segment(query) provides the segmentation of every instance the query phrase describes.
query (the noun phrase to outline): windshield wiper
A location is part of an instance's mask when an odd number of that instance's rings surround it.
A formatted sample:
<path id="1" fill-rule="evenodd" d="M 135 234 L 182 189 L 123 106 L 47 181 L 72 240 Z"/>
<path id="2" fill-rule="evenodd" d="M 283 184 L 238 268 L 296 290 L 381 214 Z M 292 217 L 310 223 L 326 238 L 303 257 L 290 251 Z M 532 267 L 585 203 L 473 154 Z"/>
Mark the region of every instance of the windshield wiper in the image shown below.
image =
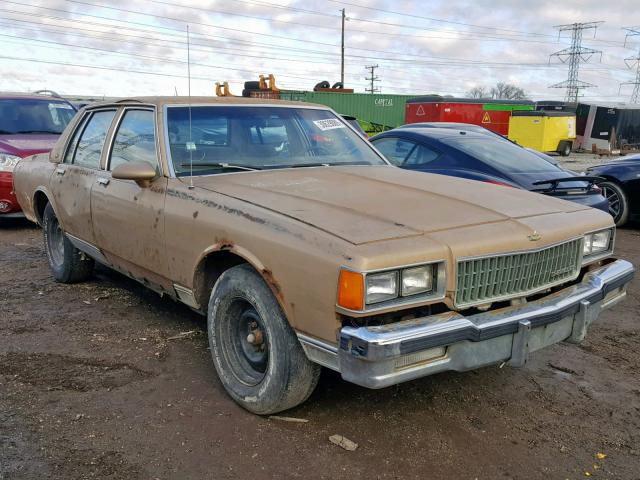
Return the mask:
<path id="1" fill-rule="evenodd" d="M 249 171 L 254 171 L 263 169 L 260 167 L 234 164 L 220 163 L 194 162 L 192 163 L 182 163 L 180 167 L 188 167 L 192 166 L 197 167 L 209 167 L 223 169 L 231 169 Z"/>
<path id="2" fill-rule="evenodd" d="M 264 168 L 276 169 L 281 168 L 293 168 L 316 167 L 344 166 L 355 165 L 371 165 L 367 162 L 359 161 L 354 161 L 350 162 L 324 162 L 306 163 L 290 164 L 286 164 L 266 165 Z"/>
<path id="3" fill-rule="evenodd" d="M 21 130 L 14 133 L 19 134 L 30 134 L 34 133 L 53 134 L 58 135 L 61 133 L 59 132 L 48 130 Z"/>

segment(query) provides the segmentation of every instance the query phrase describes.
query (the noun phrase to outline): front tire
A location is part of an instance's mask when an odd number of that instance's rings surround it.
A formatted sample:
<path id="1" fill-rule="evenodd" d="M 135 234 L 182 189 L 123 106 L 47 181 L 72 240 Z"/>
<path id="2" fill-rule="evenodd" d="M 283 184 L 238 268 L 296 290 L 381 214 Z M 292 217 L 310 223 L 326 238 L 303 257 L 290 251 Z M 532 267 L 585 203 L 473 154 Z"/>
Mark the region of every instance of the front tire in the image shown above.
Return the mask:
<path id="1" fill-rule="evenodd" d="M 51 270 L 56 281 L 63 283 L 74 283 L 84 281 L 92 274 L 94 267 L 94 260 L 89 257 L 73 246 L 64 233 L 60 224 L 50 203 L 48 203 L 45 208 L 43 215 L 43 227 L 44 243 L 45 249 Z"/>
<path id="2" fill-rule="evenodd" d="M 609 202 L 609 212 L 614 219 L 616 226 L 620 227 L 627 223 L 629 216 L 629 206 L 627 197 L 623 189 L 617 183 L 610 181 L 607 181 L 597 184 L 602 189 L 602 193 Z"/>
<path id="3" fill-rule="evenodd" d="M 271 414 L 292 408 L 304 402 L 314 390 L 320 374 L 320 366 L 309 361 L 273 294 L 264 281 L 250 265 L 242 264 L 225 271 L 220 277 L 212 290 L 208 306 L 208 336 L 214 364 L 219 377 L 228 394 L 243 408 L 260 415 Z"/>

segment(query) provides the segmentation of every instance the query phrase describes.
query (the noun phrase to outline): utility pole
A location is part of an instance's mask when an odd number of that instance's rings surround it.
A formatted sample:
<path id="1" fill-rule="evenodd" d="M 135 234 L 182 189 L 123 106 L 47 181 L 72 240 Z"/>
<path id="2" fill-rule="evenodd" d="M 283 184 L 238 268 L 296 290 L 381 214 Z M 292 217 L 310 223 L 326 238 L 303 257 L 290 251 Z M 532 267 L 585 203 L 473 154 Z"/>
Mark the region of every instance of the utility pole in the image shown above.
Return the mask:
<path id="1" fill-rule="evenodd" d="M 630 103 L 635 104 L 640 103 L 640 47 L 636 56 L 629 57 L 624 60 L 628 68 L 633 69 L 635 66 L 636 72 L 635 81 L 629 82 L 622 82 L 619 86 L 628 85 L 633 85 L 634 87 L 630 99 Z M 625 38 L 625 47 L 626 45 L 626 40 L 631 36 L 636 36 L 640 35 L 640 28 L 636 27 L 637 28 L 624 28 L 628 32 Z"/>
<path id="2" fill-rule="evenodd" d="M 566 88 L 565 101 L 572 103 L 577 103 L 580 90 L 590 87 L 595 87 L 595 85 L 580 81 L 578 77 L 580 62 L 586 62 L 595 54 L 599 54 L 601 58 L 603 52 L 589 48 L 582 47 L 583 30 L 594 29 L 594 36 L 598 25 L 604 22 L 598 21 L 596 22 L 578 23 L 559 25 L 555 26 L 559 31 L 559 37 L 563 31 L 571 31 L 571 46 L 550 55 L 549 64 L 553 57 L 557 57 L 562 63 L 568 63 L 569 67 L 568 79 L 550 86 L 550 88 Z"/>
<path id="3" fill-rule="evenodd" d="M 379 87 L 375 87 L 375 82 L 379 81 L 379 77 L 375 75 L 375 69 L 379 67 L 379 65 L 375 64 L 377 65 L 372 65 L 364 67 L 369 70 L 370 70 L 370 77 L 365 77 L 365 80 L 370 81 L 370 88 L 366 88 L 365 91 L 370 93 L 373 94 L 380 91 Z"/>
<path id="4" fill-rule="evenodd" d="M 340 81 L 344 89 L 344 65 L 345 43 L 344 44 L 345 36 L 345 18 L 346 20 L 345 7 L 340 11 L 342 12 L 341 19 L 341 26 L 342 24 L 341 33 L 341 76 Z"/>

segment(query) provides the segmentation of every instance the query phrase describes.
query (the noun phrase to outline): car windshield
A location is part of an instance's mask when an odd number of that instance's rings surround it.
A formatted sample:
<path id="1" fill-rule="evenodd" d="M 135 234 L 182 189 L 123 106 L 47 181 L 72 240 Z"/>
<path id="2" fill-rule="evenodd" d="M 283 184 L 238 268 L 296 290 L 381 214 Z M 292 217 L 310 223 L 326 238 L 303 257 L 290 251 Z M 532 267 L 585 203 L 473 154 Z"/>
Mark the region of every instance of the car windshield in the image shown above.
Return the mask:
<path id="1" fill-rule="evenodd" d="M 76 112 L 74 108 L 67 102 L 50 99 L 0 99 L 0 134 L 15 134 L 42 133 L 61 134 Z"/>
<path id="2" fill-rule="evenodd" d="M 460 150 L 505 173 L 519 174 L 534 173 L 552 173 L 563 172 L 560 168 L 545 160 L 537 155 L 509 142 L 503 141 L 487 137 L 480 138 L 466 137 L 459 137 L 445 138 L 441 140 L 452 147 Z"/>
<path id="3" fill-rule="evenodd" d="M 235 106 L 191 106 L 191 117 L 187 106 L 167 106 L 167 131 L 171 158 L 176 176 L 189 175 L 192 167 L 194 176 L 221 173 L 231 169 L 244 170 L 328 165 L 385 165 L 384 161 L 373 150 L 364 139 L 347 127 L 342 119 L 327 110 L 308 108 Z"/>

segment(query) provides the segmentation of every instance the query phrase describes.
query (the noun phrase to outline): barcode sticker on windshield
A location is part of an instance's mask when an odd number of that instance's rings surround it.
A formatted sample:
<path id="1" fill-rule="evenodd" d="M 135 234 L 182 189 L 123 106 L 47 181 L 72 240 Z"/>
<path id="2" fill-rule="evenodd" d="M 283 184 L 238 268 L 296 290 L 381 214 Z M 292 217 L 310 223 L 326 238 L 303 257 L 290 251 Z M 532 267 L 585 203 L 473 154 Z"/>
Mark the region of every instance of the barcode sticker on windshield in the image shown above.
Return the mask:
<path id="1" fill-rule="evenodd" d="M 345 125 L 337 119 L 325 119 L 321 120 L 317 120 L 313 121 L 316 126 L 323 131 L 328 130 L 340 128 L 345 128 Z"/>

